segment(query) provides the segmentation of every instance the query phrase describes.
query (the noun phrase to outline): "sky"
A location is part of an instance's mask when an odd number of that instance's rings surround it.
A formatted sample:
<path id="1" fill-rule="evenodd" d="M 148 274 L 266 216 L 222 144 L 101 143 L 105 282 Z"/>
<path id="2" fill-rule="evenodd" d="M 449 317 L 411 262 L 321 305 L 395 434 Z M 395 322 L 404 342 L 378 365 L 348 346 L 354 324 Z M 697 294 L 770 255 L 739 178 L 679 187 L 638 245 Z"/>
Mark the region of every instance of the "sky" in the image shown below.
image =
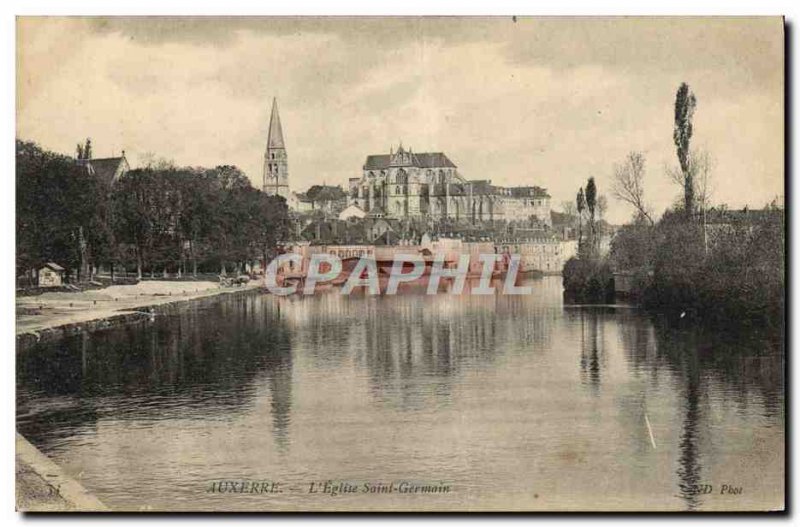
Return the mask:
<path id="1" fill-rule="evenodd" d="M 697 99 L 692 146 L 708 153 L 713 161 L 711 201 L 734 207 L 761 207 L 784 192 L 783 23 L 780 18 L 550 18 L 500 17 L 360 18 L 149 18 L 17 18 L 17 137 L 69 155 L 78 143 L 91 136 L 95 158 L 119 155 L 123 149 L 133 168 L 154 156 L 193 166 L 238 165 L 259 187 L 272 98 L 277 97 L 288 155 L 290 188 L 300 192 L 315 184 L 347 184 L 348 178 L 359 177 L 367 154 L 387 153 L 400 143 L 416 152 L 445 152 L 466 179 L 489 179 L 497 185 L 537 185 L 547 188 L 558 211 L 592 175 L 609 204 L 608 219 L 618 224 L 631 218 L 632 210 L 612 196 L 613 169 L 632 150 L 646 155 L 645 196 L 657 214 L 679 199 L 680 190 L 665 173 L 678 164 L 672 137 L 675 92 L 682 81 L 688 83 Z"/>

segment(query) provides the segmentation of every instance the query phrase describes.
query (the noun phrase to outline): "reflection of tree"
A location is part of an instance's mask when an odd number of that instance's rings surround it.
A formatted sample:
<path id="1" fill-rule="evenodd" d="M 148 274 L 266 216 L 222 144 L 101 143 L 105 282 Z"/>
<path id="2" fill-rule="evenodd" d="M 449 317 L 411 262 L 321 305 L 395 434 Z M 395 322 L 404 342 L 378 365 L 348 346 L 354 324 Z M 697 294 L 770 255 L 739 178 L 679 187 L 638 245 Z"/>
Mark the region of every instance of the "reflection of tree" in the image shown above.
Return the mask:
<path id="1" fill-rule="evenodd" d="M 754 393 L 764 402 L 764 417 L 783 417 L 784 386 L 783 371 L 784 358 L 783 335 L 780 331 L 773 331 L 750 327 L 731 327 L 715 330 L 699 328 L 678 328 L 669 326 L 666 322 L 657 321 L 654 325 L 657 353 L 653 360 L 664 365 L 674 372 L 685 372 L 695 374 L 706 381 L 711 380 L 722 383 L 729 398 L 743 406 L 753 399 Z M 692 357 L 691 366 L 685 364 L 688 357 Z"/>
<path id="2" fill-rule="evenodd" d="M 694 510 L 699 504 L 699 495 L 697 490 L 701 480 L 701 466 L 699 462 L 698 427 L 701 416 L 699 405 L 699 395 L 701 391 L 700 379 L 697 373 L 697 369 L 690 366 L 687 375 L 687 383 L 685 393 L 685 410 L 680 441 L 680 454 L 678 471 L 680 494 L 686 502 L 689 510 Z"/>
<path id="3" fill-rule="evenodd" d="M 288 350 L 278 350 L 278 353 L 268 357 L 265 362 L 267 377 L 271 398 L 271 407 L 273 422 L 273 429 L 276 443 L 279 449 L 284 452 L 288 449 L 289 441 L 289 427 L 291 420 L 292 386 L 292 356 Z"/>
<path id="4" fill-rule="evenodd" d="M 291 348 L 288 334 L 270 297 L 247 296 L 196 303 L 182 308 L 170 316 L 157 316 L 155 322 L 144 321 L 87 335 L 69 337 L 57 342 L 43 343 L 18 356 L 17 373 L 19 430 L 37 444 L 72 435 L 75 429 L 92 424 L 107 411 L 118 419 L 165 418 L 169 413 L 210 417 L 216 414 L 226 418 L 244 410 L 254 391 L 253 382 L 257 375 L 264 374 L 270 379 L 277 433 L 286 434 L 290 406 Z"/>
<path id="5" fill-rule="evenodd" d="M 673 328 L 659 321 L 654 325 L 658 353 L 652 359 L 651 368 L 655 368 L 657 363 L 662 363 L 678 376 L 683 386 L 685 395 L 682 407 L 682 426 L 679 446 L 680 454 L 676 471 L 680 495 L 691 511 L 701 504 L 702 495 L 697 493 L 697 485 L 702 485 L 702 433 L 705 425 L 703 407 L 701 401 L 712 383 L 722 383 L 727 398 L 743 403 L 753 400 L 754 391 L 764 402 L 765 417 L 776 417 L 772 409 L 778 409 L 778 418 L 782 420 L 783 398 L 783 356 L 782 335 L 761 334 L 751 328 L 745 331 L 738 331 L 733 328 L 715 331 L 701 328 Z"/>
<path id="6" fill-rule="evenodd" d="M 628 312 L 622 311 L 616 317 L 623 347 L 627 357 L 628 363 L 634 373 L 647 372 L 656 377 L 662 363 L 654 359 L 656 349 L 652 323 L 649 318 L 637 312 Z"/>
<path id="7" fill-rule="evenodd" d="M 524 352 L 537 352 L 549 346 L 552 329 L 560 312 L 549 298 L 560 299 L 560 288 L 529 296 L 485 295 L 445 295 L 427 296 L 425 288 L 404 290 L 401 294 L 376 298 L 362 298 L 355 295 L 341 296 L 336 289 L 312 297 L 281 299 L 283 314 L 292 330 L 294 347 L 310 357 L 317 368 L 338 367 L 353 358 L 365 367 L 371 393 L 380 401 L 410 408 L 426 403 L 426 396 L 449 397 L 454 378 L 463 370 L 488 367 L 511 348 L 523 347 Z"/>

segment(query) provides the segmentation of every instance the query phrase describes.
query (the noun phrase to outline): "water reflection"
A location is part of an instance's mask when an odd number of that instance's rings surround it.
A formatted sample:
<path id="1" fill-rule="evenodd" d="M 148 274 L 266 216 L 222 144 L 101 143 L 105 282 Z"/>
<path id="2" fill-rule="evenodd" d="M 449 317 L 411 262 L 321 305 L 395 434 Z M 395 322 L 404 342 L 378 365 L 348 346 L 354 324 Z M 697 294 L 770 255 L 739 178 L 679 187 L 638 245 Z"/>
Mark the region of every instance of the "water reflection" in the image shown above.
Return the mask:
<path id="1" fill-rule="evenodd" d="M 599 333 L 601 331 L 599 321 L 600 314 L 597 309 L 587 308 L 580 311 L 581 333 L 581 358 L 580 367 L 582 382 L 591 387 L 595 395 L 598 393 L 600 387 L 601 379 L 602 360 L 604 344 L 604 340 Z"/>
<path id="2" fill-rule="evenodd" d="M 531 487 L 540 495 L 529 507 L 567 508 L 582 498 L 599 507 L 705 509 L 739 504 L 696 493 L 699 486 L 738 477 L 751 487 L 751 500 L 774 496 L 782 472 L 783 420 L 782 337 L 750 331 L 742 334 L 669 326 L 634 309 L 621 307 L 564 307 L 558 277 L 533 281 L 533 296 L 428 296 L 412 289 L 394 297 L 342 296 L 333 291 L 311 297 L 247 296 L 200 304 L 148 322 L 42 345 L 17 356 L 18 427 L 31 441 L 69 467 L 87 471 L 87 485 L 118 506 L 180 503 L 191 509 L 215 506 L 197 495 L 210 473 L 305 480 L 334 477 L 436 477 L 462 485 L 462 499 L 479 507 L 502 507 L 511 491 L 528 499 Z M 285 495 L 284 507 L 309 508 L 302 496 Z M 223 507 L 251 509 L 254 502 L 230 497 Z M 748 465 L 763 467 L 757 480 L 741 468 Z M 129 488 L 117 488 L 120 473 Z M 133 463 L 120 463 L 121 451 Z"/>
<path id="3" fill-rule="evenodd" d="M 709 441 L 706 436 L 713 422 L 714 405 L 735 402 L 741 409 L 756 400 L 761 402 L 759 410 L 768 421 L 776 418 L 779 424 L 783 419 L 783 352 L 781 335 L 772 333 L 762 334 L 749 328 L 742 329 L 734 327 L 713 331 L 690 327 L 671 327 L 662 321 L 653 325 L 659 357 L 670 365 L 670 369 L 680 375 L 683 396 L 680 411 L 682 415 L 679 462 L 676 471 L 681 496 L 690 510 L 698 508 L 706 495 L 701 490 L 702 485 L 711 484 L 703 476 L 703 450 Z M 710 384 L 720 384 L 722 389 L 710 390 Z M 715 396 L 723 400 L 711 400 Z"/>
<path id="4" fill-rule="evenodd" d="M 161 420 L 182 415 L 194 415 L 202 419 L 231 419 L 246 408 L 254 393 L 256 379 L 266 379 L 272 393 L 276 441 L 284 444 L 291 405 L 291 346 L 289 334 L 279 314 L 257 297 L 242 297 L 224 302 L 184 309 L 174 315 L 110 330 L 70 337 L 60 342 L 42 344 L 17 356 L 18 428 L 22 434 L 47 446 L 72 435 L 75 430 L 90 428 L 100 419 L 106 417 L 125 420 Z"/>

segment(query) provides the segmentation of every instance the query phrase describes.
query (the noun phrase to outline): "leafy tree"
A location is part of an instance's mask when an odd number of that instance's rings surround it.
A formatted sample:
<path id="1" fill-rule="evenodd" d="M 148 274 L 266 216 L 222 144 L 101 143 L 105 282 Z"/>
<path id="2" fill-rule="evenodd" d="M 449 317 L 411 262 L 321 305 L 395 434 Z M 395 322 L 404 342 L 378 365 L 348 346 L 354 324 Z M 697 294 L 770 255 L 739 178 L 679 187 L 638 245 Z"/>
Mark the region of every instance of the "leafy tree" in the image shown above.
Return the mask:
<path id="1" fill-rule="evenodd" d="M 691 159 L 690 144 L 693 132 L 692 120 L 696 105 L 696 98 L 686 83 L 682 83 L 678 89 L 675 100 L 674 123 L 673 137 L 683 178 L 684 198 L 684 206 L 687 217 L 692 218 L 694 207 L 694 190 L 693 173 L 691 165 Z"/>
<path id="2" fill-rule="evenodd" d="M 346 192 L 339 186 L 313 185 L 306 191 L 306 196 L 313 201 L 330 201 L 345 200 L 347 196 Z"/>
<path id="3" fill-rule="evenodd" d="M 597 244 L 596 235 L 596 229 L 595 218 L 597 203 L 597 191 L 594 178 L 590 177 L 586 186 L 585 195 L 586 207 L 589 213 L 590 242 L 589 246 L 592 253 L 594 253 Z"/>
<path id="4" fill-rule="evenodd" d="M 106 250 L 107 238 L 95 230 L 105 221 L 102 199 L 106 194 L 102 184 L 71 158 L 44 150 L 34 143 L 17 140 L 16 145 L 16 201 L 17 267 L 19 275 L 27 273 L 33 280 L 34 275 L 31 271 L 50 261 L 54 261 L 65 267 L 68 277 L 88 278 L 85 273 L 94 252 L 101 257 Z"/>

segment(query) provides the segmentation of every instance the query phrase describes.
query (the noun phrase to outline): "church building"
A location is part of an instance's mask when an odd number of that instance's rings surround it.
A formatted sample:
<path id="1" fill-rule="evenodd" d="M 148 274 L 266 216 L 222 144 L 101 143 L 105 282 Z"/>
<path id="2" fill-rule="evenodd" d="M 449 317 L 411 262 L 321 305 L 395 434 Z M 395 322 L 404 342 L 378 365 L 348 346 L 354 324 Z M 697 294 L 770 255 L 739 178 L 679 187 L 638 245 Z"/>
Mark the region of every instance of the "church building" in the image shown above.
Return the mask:
<path id="1" fill-rule="evenodd" d="M 444 153 L 415 153 L 400 146 L 395 152 L 392 148 L 389 154 L 369 155 L 364 163 L 362 177 L 349 180 L 349 204 L 357 206 L 372 217 L 381 217 L 393 219 L 418 218 L 437 220 L 447 219 L 472 223 L 503 220 L 521 222 L 537 221 L 550 226 L 550 197 L 546 190 L 538 186 L 504 187 L 492 185 L 490 180 L 468 180 L 459 174 L 457 167 Z"/>

